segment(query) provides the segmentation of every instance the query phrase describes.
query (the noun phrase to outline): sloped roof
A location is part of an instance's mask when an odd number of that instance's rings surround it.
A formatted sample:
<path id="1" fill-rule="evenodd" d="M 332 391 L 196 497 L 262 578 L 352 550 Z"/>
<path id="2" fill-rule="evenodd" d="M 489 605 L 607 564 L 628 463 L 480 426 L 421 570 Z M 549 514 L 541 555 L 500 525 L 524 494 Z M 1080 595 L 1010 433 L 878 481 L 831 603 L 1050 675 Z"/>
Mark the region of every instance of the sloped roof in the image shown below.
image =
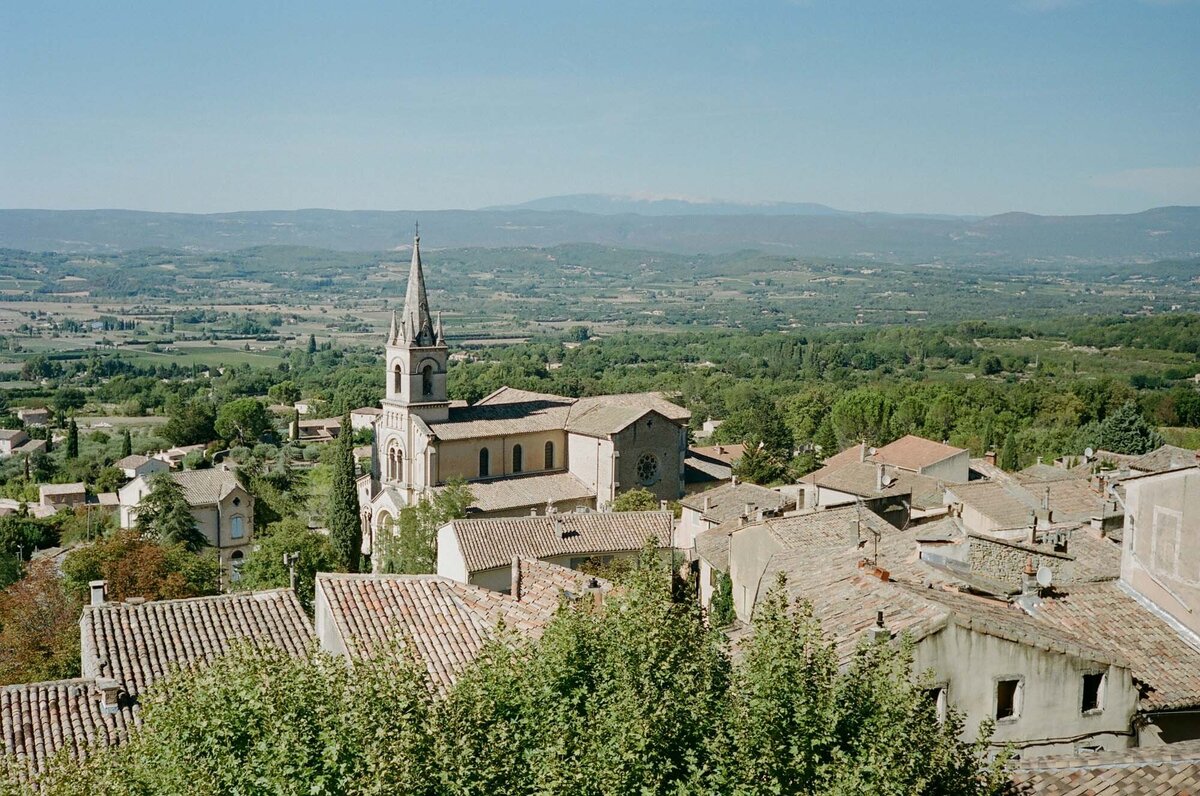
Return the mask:
<path id="1" fill-rule="evenodd" d="M 856 544 L 860 538 L 869 538 L 871 530 L 877 535 L 896 533 L 895 528 L 873 512 L 854 505 L 814 510 L 783 517 L 765 519 L 759 523 L 749 524 L 743 527 L 765 526 L 771 534 L 784 548 L 797 549 L 809 549 L 815 547 L 837 547 Z"/>
<path id="2" fill-rule="evenodd" d="M 142 455 L 136 454 L 132 454 L 116 461 L 112 466 L 119 469 L 136 469 L 141 467 L 152 461 L 158 461 Z"/>
<path id="3" fill-rule="evenodd" d="M 875 450 L 870 460 L 909 470 L 916 471 L 964 452 L 962 449 L 914 435 L 909 434 Z"/>
<path id="4" fill-rule="evenodd" d="M 727 465 L 731 465 L 743 457 L 745 445 L 740 444 L 718 444 L 703 446 L 689 446 L 688 454 L 722 462 Z"/>
<path id="5" fill-rule="evenodd" d="M 1080 475 L 1068 469 L 1042 463 L 1037 463 L 1017 472 L 1012 475 L 1019 483 L 1027 484 L 1042 483 L 1050 481 L 1069 480 L 1078 480 Z"/>
<path id="6" fill-rule="evenodd" d="M 86 492 L 86 484 L 82 482 L 58 484 L 43 484 L 39 485 L 39 492 L 42 496 L 53 495 L 72 495 L 81 494 Z"/>
<path id="7" fill-rule="evenodd" d="M 388 653 L 395 647 L 424 669 L 434 690 L 444 691 L 475 658 L 486 643 L 494 637 L 498 623 L 522 633 L 538 633 L 552 614 L 503 594 L 434 575 L 360 575 L 320 573 L 317 577 L 317 588 L 327 600 L 335 627 L 351 659 L 361 660 Z"/>
<path id="8" fill-rule="evenodd" d="M 170 473 L 170 477 L 182 486 L 186 500 L 191 506 L 197 506 L 217 503 L 232 491 L 240 486 L 233 472 L 220 468 L 178 471 Z"/>
<path id="9" fill-rule="evenodd" d="M 1200 650 L 1192 646 L 1168 624 L 1141 604 L 1117 582 L 1073 585 L 1065 596 L 1044 600 L 1034 612 L 1039 619 L 1114 650 L 1129 660 L 1133 677 L 1146 685 L 1141 702 L 1143 708 L 1154 710 L 1200 707 Z"/>
<path id="10" fill-rule="evenodd" d="M 685 456 L 684 464 L 685 468 L 685 483 L 691 484 L 726 481 L 732 478 L 732 467 L 720 461 L 697 456 L 690 449 Z"/>
<path id="11" fill-rule="evenodd" d="M 23 430 L 17 429 L 0 429 L 0 440 L 24 439 L 27 436 Z"/>
<path id="12" fill-rule="evenodd" d="M 114 713 L 103 713 L 100 707 L 100 698 L 92 679 L 77 678 L 65 680 L 6 686 L 0 689 L 0 730 L 3 734 L 3 750 L 6 755 L 14 757 L 26 776 L 40 773 L 55 755 L 65 749 L 73 759 L 82 759 L 91 748 L 118 744 L 127 740 L 131 729 L 140 725 L 140 712 L 132 702 L 123 705 Z"/>
<path id="13" fill-rule="evenodd" d="M 1159 472 L 1196 465 L 1200 462 L 1200 452 L 1171 445 L 1164 445 L 1127 463 L 1131 469 L 1146 472 Z"/>
<path id="14" fill-rule="evenodd" d="M 660 549 L 671 545 L 673 518 L 670 511 L 651 511 L 647 512 L 589 512 L 506 518 L 455 519 L 450 523 L 470 573 L 510 565 L 514 556 L 541 558 L 563 555 L 583 556 L 613 552 L 630 552 L 639 550 L 652 538 Z"/>
<path id="15" fill-rule="evenodd" d="M 1029 525 L 1034 509 L 1030 499 L 1022 500 L 1018 493 L 1000 483 L 988 481 L 979 481 L 966 484 L 947 485 L 947 493 L 959 502 L 979 512 L 996 524 L 997 528 L 1017 528 Z"/>
<path id="16" fill-rule="evenodd" d="M 706 530 L 697 534 L 694 541 L 696 553 L 714 568 L 722 572 L 729 572 L 729 561 L 730 535 L 736 528 L 735 523 L 725 523 Z"/>
<path id="17" fill-rule="evenodd" d="M 173 667 L 208 662 L 227 651 L 234 642 L 243 639 L 257 645 L 277 647 L 291 654 L 302 655 L 313 638 L 312 626 L 291 589 L 233 593 L 220 596 L 146 602 L 138 604 L 116 603 L 84 607 L 81 622 L 83 672 L 100 676 L 117 678 L 131 695 L 139 694 L 154 681 L 170 673 Z"/>
<path id="18" fill-rule="evenodd" d="M 519 602 L 546 617 L 554 616 L 564 595 L 578 597 L 591 588 L 605 594 L 614 588 L 610 581 L 536 559 L 514 556 L 513 567 L 512 595 Z"/>
<path id="19" fill-rule="evenodd" d="M 448 421 L 430 424 L 433 434 L 440 440 L 480 439 L 499 436 L 557 430 L 600 436 L 618 432 L 651 411 L 659 413 L 672 422 L 682 422 L 690 418 L 690 412 L 670 402 L 657 393 L 634 393 L 599 396 L 579 399 L 503 387 L 470 406 L 450 406 Z"/>
<path id="20" fill-rule="evenodd" d="M 932 478 L 904 470 L 889 469 L 885 466 L 885 485 L 882 490 L 878 489 L 878 465 L 868 462 L 852 462 L 830 470 L 826 467 L 814 474 L 812 482 L 822 487 L 866 498 L 882 498 L 906 495 L 929 495 L 940 492 L 937 481 Z"/>
<path id="21" fill-rule="evenodd" d="M 1051 756 L 1016 761 L 1010 765 L 1010 775 L 1013 786 L 1013 796 L 1041 794 L 1060 796 L 1132 796 L 1136 794 L 1200 794 L 1200 741 L 1182 742 L 1073 756 Z"/>
<path id="22" fill-rule="evenodd" d="M 472 507 L 477 511 L 486 513 L 566 502 L 595 498 L 595 491 L 569 472 L 502 477 L 494 480 L 469 482 L 469 486 L 474 497 Z"/>
<path id="23" fill-rule="evenodd" d="M 746 504 L 750 504 L 754 509 L 778 510 L 793 501 L 777 491 L 751 483 L 740 482 L 727 484 L 687 496 L 680 501 L 683 506 L 703 513 L 708 520 L 720 523 L 735 519 L 744 511 Z"/>

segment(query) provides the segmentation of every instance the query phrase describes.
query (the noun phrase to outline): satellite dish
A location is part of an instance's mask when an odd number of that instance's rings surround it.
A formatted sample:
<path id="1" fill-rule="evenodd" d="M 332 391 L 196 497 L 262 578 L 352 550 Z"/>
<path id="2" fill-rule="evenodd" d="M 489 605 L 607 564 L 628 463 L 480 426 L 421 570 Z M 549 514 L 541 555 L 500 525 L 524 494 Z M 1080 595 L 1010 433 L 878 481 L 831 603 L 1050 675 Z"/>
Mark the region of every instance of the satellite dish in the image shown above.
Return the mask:
<path id="1" fill-rule="evenodd" d="M 1086 447 L 1084 453 L 1085 458 L 1090 459 L 1094 457 L 1094 450 L 1090 447 Z"/>
<path id="2" fill-rule="evenodd" d="M 1051 586 L 1053 578 L 1053 571 L 1044 564 L 1039 566 L 1036 576 L 1037 583 L 1042 589 L 1047 589 Z"/>

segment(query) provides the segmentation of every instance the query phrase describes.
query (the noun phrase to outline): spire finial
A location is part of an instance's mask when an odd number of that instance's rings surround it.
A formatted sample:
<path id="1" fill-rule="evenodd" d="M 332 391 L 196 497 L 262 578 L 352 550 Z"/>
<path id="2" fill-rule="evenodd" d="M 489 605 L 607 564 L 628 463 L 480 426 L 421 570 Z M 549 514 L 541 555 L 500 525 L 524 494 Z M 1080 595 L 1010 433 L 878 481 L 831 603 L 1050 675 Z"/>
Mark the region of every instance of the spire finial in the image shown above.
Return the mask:
<path id="1" fill-rule="evenodd" d="M 419 221 L 414 221 L 414 239 L 419 242 Z"/>

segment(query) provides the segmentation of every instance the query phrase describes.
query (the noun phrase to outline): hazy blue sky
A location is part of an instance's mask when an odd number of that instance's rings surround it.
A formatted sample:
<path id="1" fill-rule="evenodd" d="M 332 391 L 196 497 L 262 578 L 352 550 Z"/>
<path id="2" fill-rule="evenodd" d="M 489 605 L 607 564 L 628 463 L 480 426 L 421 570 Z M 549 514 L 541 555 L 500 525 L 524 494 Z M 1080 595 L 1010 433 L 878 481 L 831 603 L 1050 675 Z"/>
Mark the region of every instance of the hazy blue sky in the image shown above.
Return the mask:
<path id="1" fill-rule="evenodd" d="M 471 208 L 563 193 L 596 192 L 730 199 L 812 201 L 858 210 L 988 213 L 1017 209 L 1048 213 L 1134 211 L 1161 204 L 1200 204 L 1200 3 L 1037 0 L 926 2 L 664 2 L 428 3 L 79 2 L 0 1 L 0 207 L 113 207 L 201 212 L 304 207 L 403 209 Z"/>

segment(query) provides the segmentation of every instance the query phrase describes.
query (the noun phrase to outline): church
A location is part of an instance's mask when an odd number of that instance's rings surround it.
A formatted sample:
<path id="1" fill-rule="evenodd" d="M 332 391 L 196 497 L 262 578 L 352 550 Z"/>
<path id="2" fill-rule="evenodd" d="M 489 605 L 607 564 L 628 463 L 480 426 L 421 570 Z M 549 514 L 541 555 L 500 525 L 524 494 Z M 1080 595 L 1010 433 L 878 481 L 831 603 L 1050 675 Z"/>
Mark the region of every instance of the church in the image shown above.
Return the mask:
<path id="1" fill-rule="evenodd" d="M 456 478 L 467 480 L 475 497 L 470 516 L 499 517 L 583 509 L 604 510 L 620 492 L 643 487 L 665 501 L 683 497 L 689 411 L 654 393 L 621 394 L 577 399 L 503 387 L 472 405 L 447 398 L 448 351 L 441 315 L 434 316 L 429 307 L 418 236 L 414 240 L 403 313 L 393 314 L 385 346 L 386 394 L 374 428 L 371 470 L 359 479 L 360 504 L 364 514 L 364 552 L 371 551 L 376 533 L 396 518 L 400 510 Z"/>

